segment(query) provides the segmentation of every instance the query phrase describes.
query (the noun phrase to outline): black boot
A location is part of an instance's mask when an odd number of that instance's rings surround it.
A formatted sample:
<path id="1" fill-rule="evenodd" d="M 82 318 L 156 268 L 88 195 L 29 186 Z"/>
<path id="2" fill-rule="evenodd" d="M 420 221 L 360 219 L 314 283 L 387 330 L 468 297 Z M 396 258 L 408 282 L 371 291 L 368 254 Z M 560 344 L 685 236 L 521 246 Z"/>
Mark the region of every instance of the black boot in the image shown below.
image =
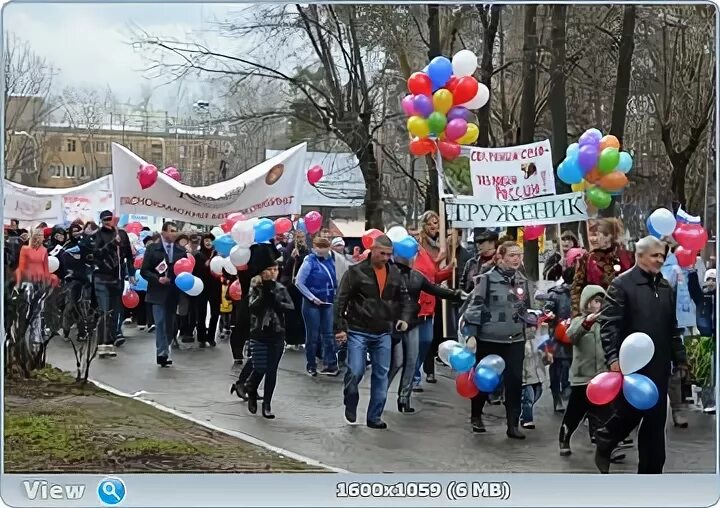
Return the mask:
<path id="1" fill-rule="evenodd" d="M 559 440 L 559 450 L 560 456 L 567 456 L 571 455 L 570 442 L 570 436 L 567 431 L 567 426 L 563 424 L 560 429 Z"/>
<path id="2" fill-rule="evenodd" d="M 248 400 L 248 396 L 244 386 L 241 383 L 237 382 L 231 385 L 230 392 L 232 394 L 236 394 L 238 398 L 242 399 L 242 400 L 246 401 Z"/>
<path id="3" fill-rule="evenodd" d="M 267 419 L 273 419 L 276 417 L 275 416 L 272 412 L 270 404 L 266 402 L 263 402 L 262 407 L 262 416 Z"/>
<path id="4" fill-rule="evenodd" d="M 256 414 L 258 407 L 257 390 L 248 390 L 248 409 L 251 414 Z"/>
<path id="5" fill-rule="evenodd" d="M 520 440 L 525 439 L 526 436 L 522 433 L 520 431 L 518 427 L 519 426 L 514 425 L 512 426 L 508 426 L 507 431 L 506 433 L 508 438 L 514 439 L 518 439 Z"/>
<path id="6" fill-rule="evenodd" d="M 408 398 L 407 398 L 402 397 L 397 399 L 398 411 L 401 413 L 414 413 L 415 409 L 410 406 L 410 402 Z"/>
<path id="7" fill-rule="evenodd" d="M 600 428 L 595 432 L 596 450 L 594 460 L 596 466 L 601 474 L 608 474 L 611 462 L 612 452 L 615 447 L 610 438 L 608 431 L 604 428 Z"/>
<path id="8" fill-rule="evenodd" d="M 558 413 L 563 413 L 565 410 L 563 405 L 562 398 L 558 395 L 553 394 L 553 407 L 555 412 Z"/>
<path id="9" fill-rule="evenodd" d="M 486 429 L 484 423 L 482 419 L 482 416 L 476 416 L 478 417 L 473 417 L 471 418 L 472 430 L 473 433 L 482 433 L 486 432 Z"/>

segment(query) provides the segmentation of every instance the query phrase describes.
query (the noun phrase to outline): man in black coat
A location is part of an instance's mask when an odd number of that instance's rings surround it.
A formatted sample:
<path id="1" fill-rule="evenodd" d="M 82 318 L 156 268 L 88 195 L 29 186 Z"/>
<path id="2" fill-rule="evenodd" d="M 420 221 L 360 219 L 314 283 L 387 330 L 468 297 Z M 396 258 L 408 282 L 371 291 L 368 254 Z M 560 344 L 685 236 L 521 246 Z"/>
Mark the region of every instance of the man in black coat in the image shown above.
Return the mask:
<path id="1" fill-rule="evenodd" d="M 674 367 L 683 377 L 687 377 L 687 365 L 681 330 L 677 326 L 675 293 L 660 272 L 665 260 L 666 246 L 655 237 L 647 236 L 636 243 L 636 264 L 632 269 L 617 277 L 609 287 L 598 320 L 601 326 L 601 340 L 610 371 L 619 372 L 619 353 L 622 342 L 633 332 L 646 333 L 653 341 L 655 349 L 653 357 L 647 365 L 638 371 L 652 380 L 658 388 L 659 396 L 657 404 L 649 410 L 641 411 L 630 405 L 621 394 L 616 401 L 614 415 L 596 434 L 597 448 L 595 458 L 596 465 L 601 473 L 609 473 L 611 451 L 640 424 L 638 436 L 639 474 L 662 474 L 665 461 L 665 428 L 667 413 L 668 382 Z"/>
<path id="2" fill-rule="evenodd" d="M 170 356 L 170 344 L 176 333 L 176 314 L 179 297 L 179 291 L 174 283 L 175 276 L 173 267 L 176 262 L 186 257 L 186 251 L 174 243 L 178 231 L 175 222 L 165 222 L 162 227 L 161 237 L 160 241 L 154 244 L 149 244 L 144 254 L 141 274 L 148 282 L 148 289 L 146 295 L 146 302 L 152 305 L 153 318 L 155 323 L 156 343 L 156 358 L 157 364 L 163 367 L 173 365 Z"/>

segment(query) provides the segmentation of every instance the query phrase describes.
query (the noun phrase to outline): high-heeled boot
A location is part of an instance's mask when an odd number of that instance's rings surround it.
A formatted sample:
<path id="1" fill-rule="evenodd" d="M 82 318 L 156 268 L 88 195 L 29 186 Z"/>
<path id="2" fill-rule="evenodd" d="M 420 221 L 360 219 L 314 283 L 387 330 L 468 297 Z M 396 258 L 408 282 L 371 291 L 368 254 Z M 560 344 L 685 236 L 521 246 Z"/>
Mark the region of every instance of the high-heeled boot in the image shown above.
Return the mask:
<path id="1" fill-rule="evenodd" d="M 414 413 L 415 409 L 410 406 L 410 402 L 409 398 L 400 397 L 397 401 L 398 411 L 401 413 Z"/>
<path id="2" fill-rule="evenodd" d="M 263 402 L 262 407 L 262 416 L 267 419 L 273 419 L 276 417 L 275 416 L 272 412 L 270 404 L 266 402 Z"/>
<path id="3" fill-rule="evenodd" d="M 256 414 L 258 407 L 258 396 L 256 390 L 248 390 L 248 409 L 251 414 Z"/>
<path id="4" fill-rule="evenodd" d="M 233 393 L 237 395 L 237 397 L 245 401 L 248 401 L 248 396 L 244 386 L 240 382 L 236 382 L 231 385 L 230 389 L 230 393 L 233 394 Z"/>

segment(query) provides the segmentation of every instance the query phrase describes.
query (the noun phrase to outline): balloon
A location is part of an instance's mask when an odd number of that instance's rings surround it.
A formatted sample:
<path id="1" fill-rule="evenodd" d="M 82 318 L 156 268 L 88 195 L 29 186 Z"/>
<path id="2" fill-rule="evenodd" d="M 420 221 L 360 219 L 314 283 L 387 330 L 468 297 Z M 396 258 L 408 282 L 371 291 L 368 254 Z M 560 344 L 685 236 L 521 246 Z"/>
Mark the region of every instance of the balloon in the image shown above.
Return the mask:
<path id="1" fill-rule="evenodd" d="M 594 206 L 599 209 L 605 209 L 609 207 L 612 201 L 612 196 L 605 191 L 597 187 L 586 190 L 586 195 L 590 203 Z"/>
<path id="2" fill-rule="evenodd" d="M 472 369 L 475 362 L 475 354 L 463 348 L 453 350 L 449 357 L 449 362 L 452 369 L 461 373 L 470 371 Z"/>
<path id="3" fill-rule="evenodd" d="M 475 385 L 481 392 L 490 393 L 494 392 L 500 381 L 499 375 L 493 370 L 489 368 L 479 366 L 475 368 L 475 373 L 473 379 Z"/>
<path id="4" fill-rule="evenodd" d="M 584 170 L 588 171 L 595 166 L 598 161 L 598 155 L 599 157 L 598 149 L 593 145 L 585 145 L 580 147 L 577 160 L 580 167 Z"/>
<path id="5" fill-rule="evenodd" d="M 650 220 L 650 216 L 646 221 L 646 225 L 649 235 L 653 236 L 659 239 L 664 235 L 659 234 L 653 227 Z"/>
<path id="6" fill-rule="evenodd" d="M 412 94 L 419 95 L 425 95 L 430 96 L 432 93 L 432 81 L 428 75 L 420 72 L 415 72 L 409 77 L 408 82 L 408 89 Z"/>
<path id="7" fill-rule="evenodd" d="M 239 221 L 243 221 L 247 220 L 245 216 L 241 213 L 237 212 L 233 213 L 232 213 L 227 216 L 226 220 L 229 224 L 233 225 Z"/>
<path id="8" fill-rule="evenodd" d="M 428 70 L 427 72 L 433 85 L 437 88 L 443 87 L 452 75 L 453 71 L 452 64 L 450 60 L 442 55 L 437 57 L 433 58 L 428 66 Z"/>
<path id="9" fill-rule="evenodd" d="M 647 365 L 653 357 L 655 350 L 654 344 L 652 340 L 646 333 L 636 332 L 629 335 L 621 344 L 619 352 L 619 363 L 621 372 L 625 375 L 631 374 L 641 369 Z"/>
<path id="10" fill-rule="evenodd" d="M 436 145 L 431 139 L 425 138 L 414 138 L 409 145 L 409 150 L 411 154 L 418 157 L 423 156 L 434 153 L 436 149 Z"/>
<path id="11" fill-rule="evenodd" d="M 303 218 L 299 218 L 295 223 L 295 227 L 296 231 L 301 231 L 299 232 L 307 233 L 307 229 L 305 225 L 305 222 Z"/>
<path id="12" fill-rule="evenodd" d="M 232 227 L 230 234 L 235 244 L 245 247 L 249 247 L 255 240 L 255 230 L 252 224 L 248 221 L 237 221 Z"/>
<path id="13" fill-rule="evenodd" d="M 408 259 L 413 259 L 417 254 L 419 249 L 419 245 L 417 241 L 411 236 L 406 236 L 406 237 L 397 242 L 393 242 L 393 255 L 397 257 Z"/>
<path id="14" fill-rule="evenodd" d="M 195 277 L 190 273 L 188 272 L 183 272 L 178 275 L 175 279 L 175 284 L 181 291 L 186 292 L 192 288 L 194 284 Z"/>
<path id="15" fill-rule="evenodd" d="M 601 174 L 608 174 L 614 170 L 617 165 L 619 161 L 619 151 L 615 148 L 604 148 L 600 153 L 599 158 L 597 164 Z"/>
<path id="16" fill-rule="evenodd" d="M 620 149 L 620 143 L 616 136 L 610 135 L 606 135 L 601 138 L 599 142 L 599 147 L 602 153 L 603 149 L 609 148 Z"/>
<path id="17" fill-rule="evenodd" d="M 467 372 L 461 373 L 455 378 L 456 390 L 459 395 L 464 398 L 471 399 L 478 395 L 479 391 L 475 385 L 473 380 L 475 373 L 474 368 L 472 368 Z"/>
<path id="18" fill-rule="evenodd" d="M 204 284 L 202 280 L 197 277 L 193 277 L 193 283 L 192 287 L 185 292 L 190 296 L 197 296 L 201 294 L 204 288 Z"/>
<path id="19" fill-rule="evenodd" d="M 588 145 L 593 146 L 597 149 L 601 139 L 602 139 L 602 133 L 596 128 L 586 130 L 581 136 L 578 141 L 580 146 L 586 146 Z"/>
<path id="20" fill-rule="evenodd" d="M 242 297 L 242 288 L 239 281 L 235 280 L 229 287 L 229 291 L 228 289 L 230 299 L 235 301 L 239 301 Z"/>
<path id="21" fill-rule="evenodd" d="M 430 135 L 430 129 L 427 121 L 423 118 L 419 116 L 413 116 L 408 119 L 407 124 L 408 131 L 414 136 L 421 138 L 424 138 Z"/>
<path id="22" fill-rule="evenodd" d="M 442 133 L 445 129 L 447 122 L 445 115 L 439 112 L 434 112 L 427 118 L 427 124 L 431 132 L 436 135 Z"/>
<path id="23" fill-rule="evenodd" d="M 228 233 L 231 231 L 233 224 L 230 223 L 226 221 L 219 226 L 219 229 L 223 232 L 219 235 L 214 235 L 217 237 L 216 238 L 223 235 L 223 234 Z"/>
<path id="24" fill-rule="evenodd" d="M 486 356 L 479 361 L 478 366 L 491 369 L 499 376 L 503 373 L 506 365 L 504 359 L 498 355 L 494 354 Z"/>
<path id="25" fill-rule="evenodd" d="M 210 265 L 209 265 L 211 272 L 217 275 L 222 275 L 222 271 L 224 266 L 226 262 L 226 259 L 220 256 L 214 256 L 210 261 Z"/>
<path id="26" fill-rule="evenodd" d="M 136 291 L 147 291 L 148 285 L 148 284 L 147 280 L 143 278 L 141 274 L 139 269 L 138 268 L 135 272 L 135 284 L 132 288 Z"/>
<path id="27" fill-rule="evenodd" d="M 122 295 L 122 302 L 124 307 L 128 309 L 133 309 L 138 306 L 140 300 L 138 295 L 135 290 L 130 289 Z"/>
<path id="28" fill-rule="evenodd" d="M 466 50 L 462 50 L 455 54 L 452 60 L 452 68 L 454 75 L 461 77 L 466 76 L 471 76 L 475 71 L 478 65 L 477 56 L 472 51 Z"/>
<path id="29" fill-rule="evenodd" d="M 174 263 L 173 270 L 176 276 L 180 275 L 181 273 L 185 273 L 192 272 L 193 268 L 192 262 L 187 258 L 183 258 Z"/>
<path id="30" fill-rule="evenodd" d="M 573 144 L 569 145 L 566 151 L 566 155 L 568 158 L 572 157 L 576 157 L 579 154 L 580 146 L 578 143 L 571 143 Z"/>
<path id="31" fill-rule="evenodd" d="M 625 152 L 619 152 L 619 161 L 616 169 L 624 173 L 628 173 L 632 169 L 633 161 L 632 157 L 629 153 Z"/>
<path id="32" fill-rule="evenodd" d="M 457 341 L 453 340 L 447 340 L 438 345 L 438 356 L 442 362 L 449 366 L 449 358 L 452 353 L 455 349 L 462 349 L 462 347 Z"/>
<path id="33" fill-rule="evenodd" d="M 194 270 L 195 264 L 195 259 L 193 255 L 189 253 L 186 255 L 186 259 L 188 259 L 191 264 L 191 265 Z"/>
<path id="34" fill-rule="evenodd" d="M 309 234 L 314 234 L 320 230 L 322 226 L 323 219 L 320 213 L 316 211 L 311 211 L 306 214 L 304 220 L 305 225 Z"/>
<path id="35" fill-rule="evenodd" d="M 163 172 L 165 175 L 177 181 L 181 181 L 181 175 L 178 169 L 174 167 L 167 167 Z"/>
<path id="36" fill-rule="evenodd" d="M 48 268 L 50 273 L 54 273 L 55 272 L 59 269 L 60 265 L 59 259 L 57 257 L 53 256 L 49 256 L 48 259 Z"/>
<path id="37" fill-rule="evenodd" d="M 438 141 L 438 147 L 441 154 L 444 159 L 451 161 L 455 159 L 460 155 L 461 147 L 458 143 L 446 141 Z"/>
<path id="38" fill-rule="evenodd" d="M 474 143 L 478 139 L 479 135 L 479 128 L 476 124 L 468 123 L 467 126 L 467 130 L 464 136 L 456 140 L 458 144 L 463 145 L 468 145 Z"/>
<path id="39" fill-rule="evenodd" d="M 584 180 L 579 183 L 573 184 L 571 184 L 571 190 L 574 192 L 581 192 L 587 189 L 587 182 Z"/>
<path id="40" fill-rule="evenodd" d="M 247 264 L 250 259 L 251 253 L 249 248 L 238 246 L 233 247 L 230 253 L 229 258 L 233 265 L 237 266 L 241 266 Z"/>
<path id="41" fill-rule="evenodd" d="M 445 89 L 440 89 L 434 93 L 433 98 L 433 104 L 435 111 L 445 114 L 452 108 L 453 102 L 453 94 L 449 91 Z"/>
<path id="42" fill-rule="evenodd" d="M 144 190 L 154 185 L 157 180 L 158 176 L 158 169 L 153 165 L 149 164 L 140 167 L 137 174 L 137 177 L 141 187 Z"/>
<path id="43" fill-rule="evenodd" d="M 473 76 L 466 76 L 460 78 L 453 92 L 453 101 L 455 105 L 463 105 L 473 100 L 479 92 L 479 83 Z M 468 107 L 468 109 L 478 109 L 474 108 Z"/>
<path id="44" fill-rule="evenodd" d="M 473 110 L 482 108 L 489 100 L 490 92 L 487 86 L 482 83 L 478 83 L 478 88 L 476 93 L 474 97 L 469 101 L 460 105 L 468 109 Z"/>
<path id="45" fill-rule="evenodd" d="M 587 386 L 586 393 L 588 400 L 595 405 L 605 405 L 615 400 L 623 385 L 623 375 L 619 372 L 602 372 L 591 379 Z"/>
<path id="46" fill-rule="evenodd" d="M 673 233 L 674 239 L 683 247 L 690 250 L 700 251 L 704 248 L 708 240 L 708 236 L 703 227 L 697 224 L 678 224 Z M 654 222 L 653 225 L 655 227 Z"/>
<path id="47" fill-rule="evenodd" d="M 142 267 L 143 259 L 145 258 L 141 257 L 136 257 L 133 264 L 134 268 L 139 269 Z"/>
<path id="48" fill-rule="evenodd" d="M 292 222 L 288 218 L 279 218 L 275 220 L 275 231 L 276 235 L 282 235 L 291 231 L 292 229 Z"/>
<path id="49" fill-rule="evenodd" d="M 136 233 L 129 233 L 128 235 L 128 239 L 131 245 L 132 243 L 133 245 L 137 243 L 139 239 Z"/>
<path id="50" fill-rule="evenodd" d="M 223 270 L 227 272 L 227 273 L 231 275 L 235 275 L 239 272 L 237 268 L 232 262 L 229 258 L 225 258 L 224 259 L 224 263 Z"/>
<path id="51" fill-rule="evenodd" d="M 599 171 L 598 168 L 594 167 L 590 171 L 586 172 L 584 177 L 587 182 L 591 184 L 596 184 L 602 177 L 602 176 Z"/>
<path id="52" fill-rule="evenodd" d="M 314 165 L 308 170 L 307 174 L 307 178 L 310 185 L 314 185 L 318 183 L 323 176 L 323 168 L 318 165 Z"/>
<path id="53" fill-rule="evenodd" d="M 554 338 L 559 342 L 565 344 L 572 344 L 567 334 L 567 329 L 569 328 L 571 320 L 567 319 L 557 323 L 554 332 Z"/>
<path id="54" fill-rule="evenodd" d="M 461 119 L 467 122 L 471 117 L 469 110 L 461 106 L 455 106 L 450 109 L 447 114 L 447 119 L 450 120 Z"/>
<path id="55" fill-rule="evenodd" d="M 217 238 L 213 241 L 213 245 L 218 254 L 224 257 L 228 256 L 233 246 L 235 246 L 235 242 L 234 242 L 229 234 L 224 234 Z"/>
<path id="56" fill-rule="evenodd" d="M 210 234 L 214 236 L 212 237 L 218 238 L 218 237 L 223 235 L 225 232 L 221 227 L 217 226 L 216 226 L 211 229 Z"/>
<path id="57" fill-rule="evenodd" d="M 622 387 L 625 398 L 634 408 L 641 410 L 647 410 L 652 408 L 657 404 L 659 397 L 658 389 L 654 382 L 646 376 L 636 373 L 627 375 L 624 378 Z"/>
<path id="58" fill-rule="evenodd" d="M 365 249 L 369 249 L 372 248 L 375 238 L 384 234 L 382 231 L 375 229 L 370 229 L 363 234 L 362 239 L 362 244 Z"/>
<path id="59" fill-rule="evenodd" d="M 674 253 L 677 260 L 679 266 L 683 268 L 688 268 L 692 266 L 696 263 L 697 257 L 696 251 L 689 250 L 684 247 L 680 245 L 675 249 Z"/>
<path id="60" fill-rule="evenodd" d="M 402 108 L 406 115 L 411 116 L 416 114 L 414 107 L 414 95 L 407 95 L 402 99 L 401 104 Z"/>
<path id="61" fill-rule="evenodd" d="M 467 131 L 468 123 L 463 119 L 455 119 L 448 122 L 445 130 L 446 138 L 450 141 L 455 141 L 459 139 L 465 135 Z"/>
<path id="62" fill-rule="evenodd" d="M 275 236 L 275 227 L 274 223 L 271 219 L 263 218 L 254 224 L 254 241 L 257 243 L 261 243 L 266 242 L 272 240 Z M 232 263 L 237 265 L 244 264 L 242 263 Z"/>
<path id="63" fill-rule="evenodd" d="M 623 189 L 627 184 L 628 180 L 625 174 L 618 171 L 614 171 L 601 177 L 598 183 L 598 186 L 607 191 L 619 191 Z"/>
<path id="64" fill-rule="evenodd" d="M 582 170 L 575 159 L 567 159 L 558 166 L 557 173 L 559 179 L 565 183 L 570 185 L 582 182 L 583 178 Z"/>
<path id="65" fill-rule="evenodd" d="M 132 234 L 139 235 L 141 232 L 143 227 L 141 223 L 139 222 L 133 222 L 126 224 L 124 228 L 123 228 L 128 234 L 128 235 Z"/>
<path id="66" fill-rule="evenodd" d="M 398 225 L 392 227 L 386 232 L 386 236 L 393 242 L 398 242 L 404 238 L 409 236 L 407 230 L 403 227 Z"/>
<path id="67" fill-rule="evenodd" d="M 648 222 L 652 225 L 653 230 L 662 236 L 668 236 L 673 234 L 677 226 L 677 222 L 675 217 L 671 211 L 665 208 L 661 208 L 652 212 L 648 218 Z"/>
<path id="68" fill-rule="evenodd" d="M 545 225 L 538 225 L 532 226 L 523 226 L 523 239 L 530 241 L 536 240 L 542 236 L 545 230 Z"/>
<path id="69" fill-rule="evenodd" d="M 424 95 L 416 95 L 413 101 L 413 106 L 415 111 L 417 115 L 421 117 L 426 118 L 434 111 L 433 102 L 428 96 Z"/>

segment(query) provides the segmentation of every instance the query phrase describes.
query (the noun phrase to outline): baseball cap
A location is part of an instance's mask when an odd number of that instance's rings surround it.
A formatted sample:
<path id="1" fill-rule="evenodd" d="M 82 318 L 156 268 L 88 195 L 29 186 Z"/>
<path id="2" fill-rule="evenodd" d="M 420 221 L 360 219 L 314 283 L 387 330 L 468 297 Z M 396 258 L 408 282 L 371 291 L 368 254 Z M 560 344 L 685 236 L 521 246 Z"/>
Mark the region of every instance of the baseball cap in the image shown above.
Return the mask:
<path id="1" fill-rule="evenodd" d="M 706 281 L 711 278 L 714 279 L 716 279 L 716 270 L 714 269 L 710 269 L 706 271 L 704 280 Z"/>
<path id="2" fill-rule="evenodd" d="M 112 219 L 113 217 L 113 213 L 109 210 L 105 210 L 100 213 L 100 220 L 102 221 L 108 219 Z"/>
<path id="3" fill-rule="evenodd" d="M 339 246 L 345 246 L 345 243 L 342 237 L 337 237 L 332 239 L 331 245 L 332 247 Z"/>

